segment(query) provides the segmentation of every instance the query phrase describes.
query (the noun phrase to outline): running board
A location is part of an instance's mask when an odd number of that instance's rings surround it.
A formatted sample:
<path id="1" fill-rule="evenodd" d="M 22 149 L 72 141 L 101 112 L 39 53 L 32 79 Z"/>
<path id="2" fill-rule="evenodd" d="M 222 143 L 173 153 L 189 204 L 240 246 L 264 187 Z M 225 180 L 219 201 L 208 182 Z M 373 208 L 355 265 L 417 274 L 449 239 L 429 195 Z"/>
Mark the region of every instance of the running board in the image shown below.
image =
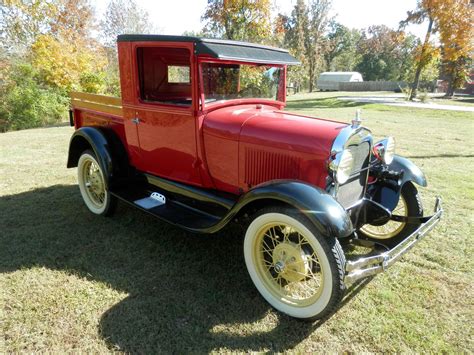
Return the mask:
<path id="1" fill-rule="evenodd" d="M 121 200 L 143 211 L 171 224 L 192 232 L 200 233 L 204 233 L 219 223 L 223 219 L 219 216 L 202 211 L 187 205 L 177 200 L 170 198 L 150 189 L 150 186 L 129 188 L 131 187 L 111 191 L 111 194 Z M 161 202 L 150 196 L 153 194 L 157 194 L 163 196 L 166 200 Z M 154 199 L 157 202 L 154 206 L 149 200 Z"/>

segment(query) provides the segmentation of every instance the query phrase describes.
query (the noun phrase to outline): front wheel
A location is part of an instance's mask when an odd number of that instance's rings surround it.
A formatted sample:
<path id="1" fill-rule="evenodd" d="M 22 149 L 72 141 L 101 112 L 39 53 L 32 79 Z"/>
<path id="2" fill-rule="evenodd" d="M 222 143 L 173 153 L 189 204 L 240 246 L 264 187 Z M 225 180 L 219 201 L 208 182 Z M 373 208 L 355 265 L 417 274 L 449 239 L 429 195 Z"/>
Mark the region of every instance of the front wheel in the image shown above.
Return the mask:
<path id="1" fill-rule="evenodd" d="M 107 216 L 112 214 L 115 208 L 116 202 L 115 198 L 111 195 L 106 186 L 104 174 L 96 157 L 94 152 L 90 150 L 86 150 L 81 155 L 78 162 L 78 183 L 83 200 L 90 211 L 95 214 Z"/>
<path id="2" fill-rule="evenodd" d="M 246 231 L 244 245 L 244 253 L 246 265 L 251 278 L 257 289 L 267 302 L 279 311 L 296 318 L 311 320 L 321 318 L 333 312 L 343 296 L 345 288 L 343 280 L 344 274 L 345 256 L 339 243 L 334 237 L 324 237 L 318 234 L 313 225 L 303 216 L 294 209 L 282 208 L 263 209 L 255 215 Z"/>
<path id="3" fill-rule="evenodd" d="M 367 224 L 361 227 L 359 231 L 360 236 L 385 245 L 389 247 L 394 247 L 411 234 L 422 224 L 420 223 L 411 223 L 391 221 L 379 226 Z M 416 188 L 411 182 L 407 182 L 402 189 L 398 204 L 392 212 L 395 215 L 406 217 L 423 217 L 423 209 L 420 196 Z"/>

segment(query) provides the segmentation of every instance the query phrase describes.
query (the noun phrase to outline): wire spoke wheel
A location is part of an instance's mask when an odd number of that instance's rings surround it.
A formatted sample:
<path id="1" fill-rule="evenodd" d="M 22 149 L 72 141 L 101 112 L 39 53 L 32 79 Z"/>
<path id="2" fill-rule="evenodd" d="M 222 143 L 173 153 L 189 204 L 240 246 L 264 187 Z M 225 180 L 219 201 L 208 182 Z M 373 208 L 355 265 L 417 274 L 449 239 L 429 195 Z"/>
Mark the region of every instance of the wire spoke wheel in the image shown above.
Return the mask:
<path id="1" fill-rule="evenodd" d="M 84 163 L 84 168 L 82 172 L 84 173 L 83 179 L 85 183 L 87 193 L 90 199 L 97 207 L 101 207 L 104 203 L 105 199 L 105 186 L 102 175 L 100 171 L 99 167 L 95 160 L 88 158 Z"/>
<path id="2" fill-rule="evenodd" d="M 260 293 L 270 304 L 278 310 L 291 316 L 302 319 L 316 319 L 332 312 L 344 294 L 344 282 L 343 284 L 345 258 L 339 243 L 335 238 L 325 237 L 319 234 L 314 226 L 299 211 L 289 208 L 275 207 L 261 210 L 255 214 L 246 231 L 244 243 L 244 253 L 246 265 L 253 282 Z"/>
<path id="3" fill-rule="evenodd" d="M 405 227 L 406 223 L 402 222 L 392 221 L 392 220 L 382 225 L 378 226 L 367 224 L 363 226 L 360 230 L 367 236 L 371 238 L 378 239 L 389 239 L 399 234 Z M 408 210 L 407 203 L 405 199 L 402 194 L 399 199 L 398 204 L 392 212 L 392 214 L 405 217 L 408 216 Z"/>
<path id="4" fill-rule="evenodd" d="M 107 189 L 104 174 L 93 151 L 87 150 L 81 154 L 78 163 L 78 182 L 81 194 L 84 201 L 89 210 L 94 213 L 100 215 L 109 215 L 113 213 L 115 202 Z"/>
<path id="5" fill-rule="evenodd" d="M 384 224 L 379 226 L 367 224 L 363 226 L 358 230 L 360 237 L 372 240 L 387 247 L 392 248 L 397 245 L 412 233 L 420 226 L 421 222 L 400 222 L 391 220 Z M 398 203 L 392 212 L 393 215 L 408 217 L 423 217 L 423 208 L 420 196 L 415 186 L 410 182 L 408 182 L 403 185 Z"/>
<path id="6" fill-rule="evenodd" d="M 257 240 L 255 244 L 255 252 L 254 257 L 256 261 L 259 273 L 275 296 L 283 299 L 287 302 L 299 306 L 304 306 L 313 302 L 319 295 L 323 278 L 318 256 L 305 236 L 291 225 L 274 224 L 264 225 L 258 233 Z"/>

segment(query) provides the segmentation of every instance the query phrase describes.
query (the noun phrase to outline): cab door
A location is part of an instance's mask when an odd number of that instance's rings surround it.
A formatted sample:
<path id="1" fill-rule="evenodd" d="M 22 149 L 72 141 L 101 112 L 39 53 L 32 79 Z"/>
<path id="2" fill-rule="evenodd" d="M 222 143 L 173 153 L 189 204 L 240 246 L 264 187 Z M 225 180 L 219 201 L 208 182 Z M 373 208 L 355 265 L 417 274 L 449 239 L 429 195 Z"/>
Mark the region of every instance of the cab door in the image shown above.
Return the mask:
<path id="1" fill-rule="evenodd" d="M 131 120 L 132 124 L 136 125 L 139 144 L 139 157 L 137 167 L 141 171 L 166 178 L 195 185 L 201 185 L 201 177 L 197 167 L 196 128 L 196 120 L 193 113 L 193 100 L 195 95 L 191 81 L 192 65 L 190 49 L 184 44 L 163 44 L 152 42 L 152 44 L 142 45 L 137 44 L 135 50 L 135 57 L 137 72 L 138 96 L 135 108 L 135 116 Z"/>

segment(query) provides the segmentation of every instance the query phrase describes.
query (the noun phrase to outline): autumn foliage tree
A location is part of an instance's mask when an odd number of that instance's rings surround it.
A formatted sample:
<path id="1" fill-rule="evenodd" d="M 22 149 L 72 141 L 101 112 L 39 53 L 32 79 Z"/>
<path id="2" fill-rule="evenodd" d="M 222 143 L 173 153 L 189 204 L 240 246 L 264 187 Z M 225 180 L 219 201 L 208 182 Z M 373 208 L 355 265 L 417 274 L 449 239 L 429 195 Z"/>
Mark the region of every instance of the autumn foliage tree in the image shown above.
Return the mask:
<path id="1" fill-rule="evenodd" d="M 468 74 L 469 65 L 472 61 L 472 56 L 474 49 L 474 9 L 472 4 L 467 0 L 437 0 L 434 9 L 434 15 L 438 23 L 440 40 L 442 47 L 442 60 L 444 65 L 443 69 L 448 78 L 448 88 L 446 96 L 450 97 L 454 95 L 454 90 L 462 87 Z"/>
<path id="2" fill-rule="evenodd" d="M 472 24 L 474 21 L 473 7 L 469 0 L 419 0 L 416 9 L 408 12 L 408 16 L 406 20 L 402 21 L 400 25 L 404 26 L 408 23 L 415 23 L 419 24 L 428 21 L 428 26 L 423 45 L 418 49 L 416 57 L 417 64 L 410 99 L 416 97 L 420 75 L 425 68 L 439 55 L 439 50 L 431 40 L 431 35 L 436 32 L 439 32 L 439 38 L 441 46 L 442 59 L 444 66 L 444 71 L 448 77 L 449 86 L 447 96 L 452 96 L 455 88 L 460 88 L 464 82 L 471 54 L 473 50 L 473 28 Z"/>
<path id="3" fill-rule="evenodd" d="M 208 36 L 233 40 L 240 40 L 260 43 L 269 42 L 271 33 L 271 4 L 270 0 L 209 0 L 202 19 L 206 23 L 202 33 Z"/>
<path id="4" fill-rule="evenodd" d="M 401 31 L 394 30 L 384 25 L 370 26 L 363 34 L 357 45 L 357 50 L 361 57 L 360 62 L 355 66 L 356 70 L 362 73 L 365 80 L 384 80 L 401 81 L 406 79 L 411 73 L 413 62 L 413 48 L 417 46 L 417 42 L 416 38 Z"/>
<path id="5" fill-rule="evenodd" d="M 54 15 L 50 22 L 50 27 L 47 33 L 39 35 L 31 46 L 31 62 L 39 71 L 46 83 L 59 88 L 65 91 L 76 90 L 98 93 L 104 91 L 103 79 L 100 74 L 105 68 L 107 61 L 104 51 L 99 44 L 92 36 L 91 32 L 94 28 L 93 18 L 94 18 L 93 10 L 87 0 L 61 0 L 56 3 Z"/>
<path id="6" fill-rule="evenodd" d="M 88 0 L 4 0 L 0 5 L 1 50 L 7 54 L 8 64 L 1 67 L 2 87 L 0 91 L 0 130 L 24 128 L 35 126 L 58 120 L 66 113 L 69 90 L 79 90 L 101 93 L 104 89 L 102 73 L 107 60 L 101 47 L 91 34 L 94 29 L 94 12 Z"/>

